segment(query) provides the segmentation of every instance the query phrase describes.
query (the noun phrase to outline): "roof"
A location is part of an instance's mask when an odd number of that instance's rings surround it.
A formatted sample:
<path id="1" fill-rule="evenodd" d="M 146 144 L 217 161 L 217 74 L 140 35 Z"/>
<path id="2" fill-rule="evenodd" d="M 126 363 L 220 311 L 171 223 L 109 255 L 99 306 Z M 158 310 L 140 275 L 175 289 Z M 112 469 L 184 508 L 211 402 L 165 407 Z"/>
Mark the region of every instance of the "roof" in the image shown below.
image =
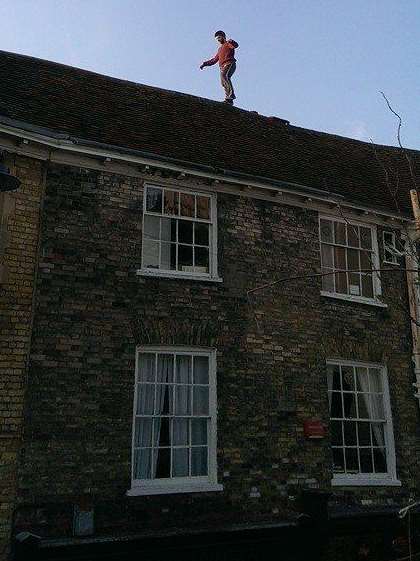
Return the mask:
<path id="1" fill-rule="evenodd" d="M 343 195 L 349 201 L 381 210 L 396 212 L 397 206 L 406 213 L 410 213 L 409 190 L 413 185 L 407 162 L 400 150 L 394 147 L 376 146 L 356 140 L 293 126 L 280 119 L 270 119 L 255 113 L 203 98 L 126 81 L 63 65 L 22 55 L 0 51 L 0 116 L 51 129 L 93 142 L 99 142 L 129 149 L 146 151 L 164 157 L 187 160 L 193 163 L 279 181 L 287 181 Z M 409 150 L 417 180 L 420 167 L 420 152 Z M 398 187 L 397 197 L 392 195 L 385 179 L 385 167 L 390 175 L 392 187 Z"/>

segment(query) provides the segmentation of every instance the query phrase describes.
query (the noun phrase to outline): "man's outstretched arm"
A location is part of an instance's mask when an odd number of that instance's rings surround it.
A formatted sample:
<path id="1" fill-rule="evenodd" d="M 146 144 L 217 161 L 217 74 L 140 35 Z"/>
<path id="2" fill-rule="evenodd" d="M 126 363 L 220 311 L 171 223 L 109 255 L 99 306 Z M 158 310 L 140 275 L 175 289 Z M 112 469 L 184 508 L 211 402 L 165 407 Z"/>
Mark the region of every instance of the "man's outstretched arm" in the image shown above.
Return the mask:
<path id="1" fill-rule="evenodd" d="M 200 69 L 202 69 L 207 66 L 211 66 L 217 63 L 219 59 L 219 55 L 217 52 L 216 55 L 212 58 L 208 60 L 203 62 L 200 66 Z"/>

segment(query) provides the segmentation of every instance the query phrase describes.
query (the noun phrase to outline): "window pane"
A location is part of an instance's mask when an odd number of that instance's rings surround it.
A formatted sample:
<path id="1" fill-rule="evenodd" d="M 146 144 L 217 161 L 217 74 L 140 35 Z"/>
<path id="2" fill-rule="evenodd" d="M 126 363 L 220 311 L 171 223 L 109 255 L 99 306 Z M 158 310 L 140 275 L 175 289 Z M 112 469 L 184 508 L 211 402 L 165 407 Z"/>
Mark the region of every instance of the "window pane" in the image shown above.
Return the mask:
<path id="1" fill-rule="evenodd" d="M 348 249 L 347 252 L 347 266 L 349 270 L 359 271 L 360 267 L 359 266 L 359 251 L 355 249 Z"/>
<path id="2" fill-rule="evenodd" d="M 321 247 L 321 253 L 322 265 L 325 267 L 332 268 L 333 266 L 333 247 L 328 245 L 323 244 Z"/>
<path id="3" fill-rule="evenodd" d="M 369 228 L 364 227 L 360 227 L 360 229 L 361 247 L 365 249 L 372 249 L 372 238 L 371 229 Z"/>
<path id="4" fill-rule="evenodd" d="M 158 384 L 156 390 L 156 405 L 155 412 L 156 414 L 167 415 L 172 414 L 173 410 L 173 386 L 164 384 Z"/>
<path id="5" fill-rule="evenodd" d="M 370 423 L 368 422 L 360 422 L 356 425 L 358 426 L 358 430 L 359 446 L 371 446 L 371 438 Z"/>
<path id="6" fill-rule="evenodd" d="M 333 446 L 343 446 L 342 421 L 331 421 L 331 441 Z"/>
<path id="7" fill-rule="evenodd" d="M 155 447 L 166 446 L 170 446 L 170 420 L 167 416 L 154 420 L 154 443 Z"/>
<path id="8" fill-rule="evenodd" d="M 173 374 L 174 366 L 174 360 L 173 355 L 167 354 L 158 354 L 157 363 L 157 382 L 162 383 L 172 383 L 174 380 L 174 372 Z"/>
<path id="9" fill-rule="evenodd" d="M 352 366 L 342 366 L 341 370 L 342 372 L 342 376 L 343 390 L 346 391 L 355 391 L 354 378 L 354 371 Z"/>
<path id="10" fill-rule="evenodd" d="M 188 384 L 192 383 L 192 361 L 191 356 L 185 355 L 177 355 L 176 360 L 176 382 L 179 383 Z"/>
<path id="11" fill-rule="evenodd" d="M 359 418 L 364 419 L 369 419 L 370 415 L 369 410 L 370 410 L 369 395 L 360 393 L 358 395 L 358 414 Z"/>
<path id="12" fill-rule="evenodd" d="M 208 273 L 209 269 L 209 248 L 195 247 L 195 271 L 197 272 Z"/>
<path id="13" fill-rule="evenodd" d="M 185 477 L 189 475 L 189 448 L 178 448 L 173 450 L 172 477 Z"/>
<path id="14" fill-rule="evenodd" d="M 369 385 L 368 372 L 367 368 L 363 367 L 356 367 L 356 387 L 357 391 L 364 392 L 368 392 L 369 390 Z"/>
<path id="15" fill-rule="evenodd" d="M 360 456 L 361 472 L 364 473 L 372 473 L 373 471 L 372 453 L 372 449 L 370 448 L 364 448 L 360 449 Z"/>
<path id="16" fill-rule="evenodd" d="M 360 256 L 361 268 L 364 272 L 368 271 L 372 269 L 372 255 L 370 252 L 366 251 L 360 251 Z"/>
<path id="17" fill-rule="evenodd" d="M 155 364 L 155 355 L 150 353 L 140 353 L 138 356 L 138 369 L 139 367 L 138 380 L 141 382 L 154 382 L 156 377 Z"/>
<path id="18" fill-rule="evenodd" d="M 341 386 L 340 367 L 337 365 L 328 365 L 328 371 L 330 375 L 332 375 L 333 379 L 332 384 L 332 390 L 336 391 L 341 390 Z"/>
<path id="19" fill-rule="evenodd" d="M 346 270 L 347 266 L 346 265 L 346 249 L 342 247 L 334 247 L 334 265 L 336 269 L 342 270 Z"/>
<path id="20" fill-rule="evenodd" d="M 194 384 L 209 384 L 209 360 L 208 356 L 194 356 Z"/>
<path id="21" fill-rule="evenodd" d="M 191 272 L 193 265 L 193 246 L 179 245 L 178 248 L 178 270 L 188 271 Z"/>
<path id="22" fill-rule="evenodd" d="M 329 220 L 320 219 L 320 233 L 321 241 L 329 243 L 333 243 L 333 222 Z"/>
<path id="23" fill-rule="evenodd" d="M 170 477 L 170 460 L 171 452 L 170 448 L 160 448 L 154 450 L 154 454 L 157 454 L 157 458 L 155 458 L 156 466 L 156 478 L 166 478 Z"/>
<path id="24" fill-rule="evenodd" d="M 345 448 L 346 462 L 346 472 L 349 473 L 358 473 L 359 471 L 359 466 L 357 449 L 353 448 Z"/>
<path id="25" fill-rule="evenodd" d="M 373 423 L 371 424 L 372 430 L 372 440 L 373 446 L 378 446 L 382 447 L 385 445 L 384 432 L 384 425 L 381 423 Z"/>
<path id="26" fill-rule="evenodd" d="M 182 418 L 174 418 L 173 421 L 173 445 L 177 446 L 180 445 L 189 446 L 189 420 Z"/>
<path id="27" fill-rule="evenodd" d="M 332 418 L 343 418 L 342 401 L 342 396 L 341 392 L 332 392 L 331 415 Z"/>
<path id="28" fill-rule="evenodd" d="M 387 468 L 386 451 L 383 447 L 382 449 L 379 448 L 374 448 L 373 450 L 374 462 L 374 468 L 376 473 L 385 473 L 387 472 Z"/>
<path id="29" fill-rule="evenodd" d="M 361 283 L 360 274 L 356 273 L 349 273 L 349 294 L 358 296 L 361 295 Z"/>
<path id="30" fill-rule="evenodd" d="M 192 221 L 178 220 L 178 239 L 179 243 L 189 244 L 193 244 L 193 230 L 194 224 Z"/>
<path id="31" fill-rule="evenodd" d="M 191 476 L 202 476 L 207 475 L 208 471 L 207 464 L 207 447 L 195 447 L 191 449 Z"/>
<path id="32" fill-rule="evenodd" d="M 143 225 L 143 234 L 145 239 L 160 240 L 160 218 L 156 216 L 145 215 Z"/>
<path id="33" fill-rule="evenodd" d="M 344 421 L 344 437 L 345 445 L 348 446 L 353 446 L 357 445 L 356 426 L 356 422 L 350 421 Z"/>
<path id="34" fill-rule="evenodd" d="M 346 234 L 346 224 L 342 222 L 334 222 L 335 242 L 337 244 L 347 245 Z"/>
<path id="35" fill-rule="evenodd" d="M 191 386 L 181 385 L 177 385 L 175 388 L 175 415 L 190 415 L 191 411 Z"/>
<path id="36" fill-rule="evenodd" d="M 369 298 L 373 298 L 373 280 L 372 275 L 361 275 L 362 285 L 362 296 Z"/>
<path id="37" fill-rule="evenodd" d="M 371 418 L 374 420 L 385 420 L 385 414 L 383 404 L 383 399 L 382 395 L 378 394 L 371 394 L 370 397 L 370 406 Z"/>
<path id="38" fill-rule="evenodd" d="M 164 214 L 179 215 L 179 192 L 165 190 L 164 195 Z"/>
<path id="39" fill-rule="evenodd" d="M 137 411 L 137 415 L 154 415 L 154 406 L 155 388 L 155 384 L 138 384 Z"/>
<path id="40" fill-rule="evenodd" d="M 354 393 L 343 393 L 344 410 L 346 419 L 347 418 L 357 418 L 356 399 L 356 394 Z"/>
<path id="41" fill-rule="evenodd" d="M 183 216 L 190 217 L 194 217 L 195 215 L 195 197 L 196 196 L 185 193 L 180 193 L 181 207 L 181 215 Z"/>
<path id="42" fill-rule="evenodd" d="M 192 425 L 192 445 L 207 445 L 207 423 L 208 423 L 207 419 L 194 419 L 191 421 Z"/>
<path id="43" fill-rule="evenodd" d="M 209 230 L 210 226 L 207 224 L 200 223 L 196 222 L 195 224 L 194 222 L 195 234 L 195 244 L 207 246 L 209 245 Z"/>
<path id="44" fill-rule="evenodd" d="M 150 212 L 154 212 L 161 213 L 162 211 L 162 189 L 150 187 L 148 187 L 146 193 L 146 210 Z"/>
<path id="45" fill-rule="evenodd" d="M 333 450 L 333 469 L 334 473 L 343 473 L 344 471 L 344 458 L 343 449 L 341 448 L 336 448 L 334 449 Z"/>
<path id="46" fill-rule="evenodd" d="M 176 237 L 173 237 L 173 224 L 177 225 L 176 224 L 176 220 L 168 218 L 160 218 L 161 224 L 161 240 L 165 242 L 167 242 L 176 241 Z M 176 234 L 176 229 L 175 231 L 175 236 Z"/>
<path id="47" fill-rule="evenodd" d="M 323 275 L 322 280 L 322 289 L 329 292 L 334 292 L 334 274 L 330 274 L 333 272 L 333 269 L 330 269 L 323 267 L 322 270 Z M 331 273 L 329 274 L 323 274 L 325 273 Z"/>
<path id="48" fill-rule="evenodd" d="M 335 278 L 336 288 L 336 292 L 344 294 L 348 294 L 347 277 L 347 273 L 336 273 Z"/>
<path id="49" fill-rule="evenodd" d="M 141 449 L 134 452 L 134 479 L 151 479 L 152 475 L 152 449 Z"/>
<path id="50" fill-rule="evenodd" d="M 348 245 L 354 247 L 358 247 L 360 246 L 359 227 L 354 225 L 348 225 Z"/>
<path id="51" fill-rule="evenodd" d="M 193 387 L 193 415 L 207 415 L 209 411 L 209 391 L 208 387 L 204 386 Z"/>
<path id="52" fill-rule="evenodd" d="M 150 418 L 137 418 L 135 421 L 135 447 L 152 447 L 152 426 L 153 420 Z"/>
<path id="53" fill-rule="evenodd" d="M 210 219 L 210 199 L 209 197 L 201 196 L 197 196 L 197 217 L 203 219 Z"/>
<path id="54" fill-rule="evenodd" d="M 176 270 L 176 243 L 169 243 L 161 242 L 161 255 L 160 268 L 163 270 Z"/>
<path id="55" fill-rule="evenodd" d="M 146 268 L 154 268 L 159 269 L 159 242 L 143 239 L 143 266 Z"/>

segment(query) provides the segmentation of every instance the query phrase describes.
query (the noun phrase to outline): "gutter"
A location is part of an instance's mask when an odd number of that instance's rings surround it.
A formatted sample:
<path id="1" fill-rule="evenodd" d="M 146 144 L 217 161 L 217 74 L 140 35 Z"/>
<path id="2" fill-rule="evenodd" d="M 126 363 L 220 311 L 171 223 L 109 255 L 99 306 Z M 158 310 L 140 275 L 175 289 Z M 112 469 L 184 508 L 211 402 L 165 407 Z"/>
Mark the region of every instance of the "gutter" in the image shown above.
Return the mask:
<path id="1" fill-rule="evenodd" d="M 292 195 L 306 196 L 319 201 L 340 204 L 344 204 L 345 196 L 340 194 L 323 190 L 292 182 L 272 179 L 264 176 L 251 175 L 222 168 L 219 168 L 139 150 L 130 149 L 115 145 L 91 141 L 24 122 L 0 115 L 0 132 L 46 145 L 50 147 L 70 152 L 81 153 L 88 156 L 104 158 L 109 158 L 139 165 L 157 166 L 180 173 L 195 174 L 216 181 L 228 182 L 239 185 L 277 192 L 282 195 L 282 190 Z M 347 202 L 346 206 L 360 211 L 377 214 L 390 218 L 397 218 L 405 222 L 412 222 L 408 216 L 395 215 L 393 213 Z"/>

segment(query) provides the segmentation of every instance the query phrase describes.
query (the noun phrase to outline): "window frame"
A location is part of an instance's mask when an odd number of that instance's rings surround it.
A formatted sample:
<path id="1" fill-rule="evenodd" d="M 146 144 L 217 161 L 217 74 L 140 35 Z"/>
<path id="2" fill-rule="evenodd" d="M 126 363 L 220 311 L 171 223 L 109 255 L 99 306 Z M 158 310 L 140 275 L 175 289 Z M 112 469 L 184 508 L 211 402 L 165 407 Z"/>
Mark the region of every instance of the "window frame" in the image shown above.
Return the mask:
<path id="1" fill-rule="evenodd" d="M 383 262 L 388 264 L 399 265 L 397 254 L 392 251 L 397 251 L 396 244 L 396 235 L 394 231 L 388 230 L 384 230 L 382 233 L 382 239 L 384 254 Z M 392 235 L 392 246 L 385 242 L 385 235 Z M 387 253 L 391 255 L 392 260 L 387 259 Z M 391 247 L 391 250 L 386 248 Z"/>
<path id="2" fill-rule="evenodd" d="M 127 496 L 183 493 L 198 492 L 223 491 L 223 485 L 218 484 L 217 473 L 217 376 L 216 349 L 203 347 L 165 346 L 138 346 L 136 350 L 135 371 L 133 403 L 131 457 L 131 487 L 127 492 Z M 206 356 L 209 360 L 209 424 L 208 447 L 208 476 L 194 476 L 152 479 L 134 479 L 134 473 L 135 423 L 138 392 L 139 355 L 143 353 L 164 354 L 195 356 Z"/>
<path id="3" fill-rule="evenodd" d="M 147 276 L 169 278 L 179 278 L 218 282 L 222 282 L 222 280 L 218 275 L 218 249 L 217 226 L 217 193 L 185 188 L 167 184 L 154 182 L 145 182 L 143 187 L 142 232 L 141 268 L 137 270 L 137 274 L 143 276 Z M 147 188 L 154 188 L 192 195 L 204 196 L 210 198 L 210 217 L 208 221 L 203 220 L 203 223 L 209 224 L 209 273 L 188 272 L 166 269 L 160 269 L 148 268 L 144 266 L 144 253 L 145 249 L 144 236 L 144 231 L 145 215 L 170 218 L 174 218 L 178 220 L 186 220 L 194 222 L 201 222 L 194 218 L 153 213 L 146 210 Z"/>
<path id="4" fill-rule="evenodd" d="M 383 398 L 383 404 L 386 422 L 384 424 L 384 433 L 387 465 L 388 469 L 387 473 L 354 473 L 350 474 L 334 473 L 331 482 L 332 486 L 400 486 L 401 482 L 397 479 L 396 466 L 395 443 L 394 438 L 392 414 L 390 398 L 387 367 L 382 364 L 353 360 L 331 359 L 326 360 L 327 371 L 330 365 L 346 366 L 378 369 L 381 374 L 381 378 Z M 331 419 L 331 415 L 329 410 L 329 419 Z"/>
<path id="5" fill-rule="evenodd" d="M 321 270 L 322 272 L 322 252 L 321 225 L 321 220 L 325 220 L 343 223 L 347 225 L 353 225 L 370 229 L 372 237 L 372 261 L 373 269 L 380 269 L 379 251 L 377 231 L 377 225 L 366 222 L 350 219 L 345 219 L 331 215 L 319 213 L 318 218 L 318 228 L 319 246 Z M 387 307 L 387 305 L 380 301 L 378 297 L 382 296 L 382 291 L 380 274 L 376 272 L 372 272 L 373 290 L 373 297 L 371 298 L 358 295 L 347 294 L 336 292 L 328 291 L 321 288 L 321 295 L 332 298 L 356 302 L 369 304 L 381 307 Z M 351 246 L 338 244 L 339 247 L 351 248 Z M 330 244 L 334 246 L 335 244 Z"/>

